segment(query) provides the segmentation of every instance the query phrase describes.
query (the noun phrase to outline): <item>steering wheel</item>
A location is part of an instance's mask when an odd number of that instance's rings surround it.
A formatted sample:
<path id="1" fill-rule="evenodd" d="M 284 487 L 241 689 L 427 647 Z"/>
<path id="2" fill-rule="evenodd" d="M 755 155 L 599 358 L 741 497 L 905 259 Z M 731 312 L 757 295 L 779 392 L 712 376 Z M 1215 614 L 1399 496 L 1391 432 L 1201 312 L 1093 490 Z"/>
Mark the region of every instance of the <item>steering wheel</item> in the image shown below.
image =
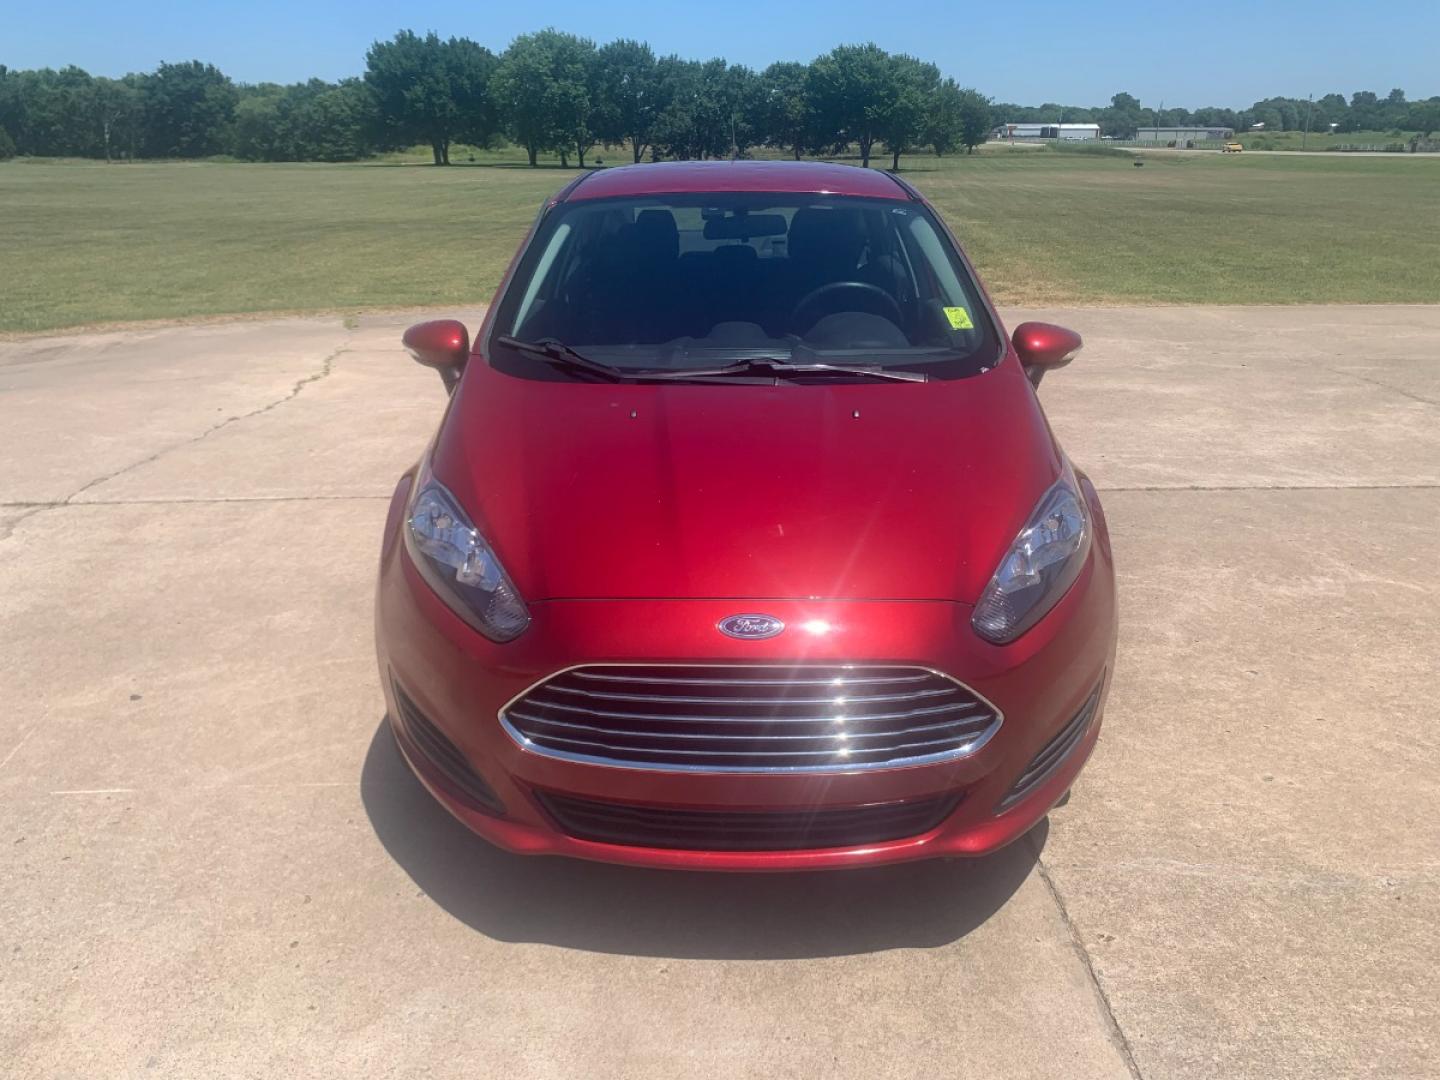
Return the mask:
<path id="1" fill-rule="evenodd" d="M 903 325 L 904 317 L 899 305 L 893 296 L 880 287 L 870 283 L 852 280 L 827 283 L 809 292 L 797 303 L 790 316 L 790 324 L 803 332 L 809 329 L 821 317 L 818 313 L 807 321 L 802 316 L 809 313 L 808 309 L 816 308 L 835 293 L 845 290 L 854 290 L 864 294 L 869 299 L 880 299 L 883 314 L 898 326 Z"/>

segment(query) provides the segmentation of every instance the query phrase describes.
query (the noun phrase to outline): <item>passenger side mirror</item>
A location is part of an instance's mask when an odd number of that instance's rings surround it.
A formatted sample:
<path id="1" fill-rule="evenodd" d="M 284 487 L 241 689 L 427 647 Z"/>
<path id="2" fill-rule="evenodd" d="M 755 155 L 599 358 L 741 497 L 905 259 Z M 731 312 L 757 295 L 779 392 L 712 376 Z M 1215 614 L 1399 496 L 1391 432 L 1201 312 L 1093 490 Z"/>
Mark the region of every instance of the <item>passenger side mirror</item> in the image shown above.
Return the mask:
<path id="1" fill-rule="evenodd" d="M 463 323 L 452 319 L 440 319 L 412 325 L 403 333 L 402 343 L 415 361 L 438 371 L 448 392 L 452 392 L 458 383 L 469 354 L 469 332 Z"/>
<path id="2" fill-rule="evenodd" d="M 1026 322 L 1017 327 L 1012 336 L 1012 344 L 1032 384 L 1038 387 L 1045 373 L 1065 366 L 1073 360 L 1083 346 L 1083 341 L 1080 335 L 1066 328 L 1042 322 Z"/>

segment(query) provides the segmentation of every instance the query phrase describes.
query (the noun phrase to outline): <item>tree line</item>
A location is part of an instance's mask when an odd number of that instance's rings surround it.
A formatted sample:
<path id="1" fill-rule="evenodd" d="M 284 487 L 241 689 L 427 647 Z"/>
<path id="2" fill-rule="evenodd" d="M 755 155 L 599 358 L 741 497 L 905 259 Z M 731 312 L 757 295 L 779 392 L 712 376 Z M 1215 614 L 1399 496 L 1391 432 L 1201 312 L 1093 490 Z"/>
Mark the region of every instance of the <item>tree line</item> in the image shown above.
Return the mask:
<path id="1" fill-rule="evenodd" d="M 1440 129 L 1440 96 L 1410 102 L 1402 89 L 1395 88 L 1382 98 L 1372 91 L 1356 91 L 1348 100 L 1341 93 L 1331 93 L 1315 99 L 1274 97 L 1255 102 L 1247 109 L 1208 107 L 1191 110 L 1183 108 L 1146 107 L 1128 92 L 1114 95 L 1109 106 L 1091 108 L 1047 103 L 1036 107 L 1000 102 L 993 109 L 1010 121 L 1060 123 L 1098 123 L 1103 134 L 1123 139 L 1132 137 L 1139 126 L 1171 126 L 1228 127 L 1240 133 L 1260 124 L 1267 131 L 1312 131 L 1346 133 L 1358 131 L 1410 131 L 1427 135 Z"/>
<path id="2" fill-rule="evenodd" d="M 1440 98 L 1408 103 L 1403 92 L 1331 94 L 1313 102 L 1273 97 L 1246 109 L 1147 109 L 1125 92 L 1101 108 L 1000 104 L 943 76 L 934 64 L 870 44 L 839 46 L 807 63 L 780 61 L 760 71 L 718 59 L 699 61 L 656 55 L 647 43 L 623 38 L 601 45 L 572 34 L 549 29 L 518 37 L 499 55 L 468 38 L 402 31 L 368 49 L 363 77 L 331 82 L 237 84 L 215 66 L 197 61 L 161 64 L 152 72 L 113 78 L 92 76 L 78 67 L 12 71 L 0 64 L 0 155 L 67 156 L 113 159 L 231 157 L 259 161 L 347 161 L 418 144 L 430 147 L 436 165 L 448 165 L 455 144 L 487 147 L 508 141 L 523 148 L 533 166 L 544 153 L 584 167 L 598 147 L 626 147 L 634 161 L 744 156 L 763 146 L 798 158 L 858 149 L 863 165 L 881 147 L 897 169 L 902 154 L 971 151 L 1004 121 L 1098 122 L 1105 134 L 1127 139 L 1143 124 L 1195 124 L 1291 130 L 1308 121 L 1310 131 L 1406 128 L 1427 132 L 1440 128 Z"/>
<path id="3" fill-rule="evenodd" d="M 0 65 L 0 145 L 25 155 L 121 158 L 197 158 L 224 154 L 256 161 L 354 160 L 387 150 L 427 144 L 437 165 L 449 164 L 452 145 L 488 147 L 507 140 L 523 148 L 533 166 L 542 152 L 584 166 L 596 147 L 627 147 L 634 160 L 742 156 L 761 146 L 779 149 L 798 158 L 858 145 L 865 165 L 878 144 L 889 152 L 896 167 L 901 154 L 924 149 L 940 154 L 975 148 L 993 124 L 990 100 L 941 76 L 935 65 L 910 56 L 889 54 L 873 44 L 841 46 L 807 64 L 780 61 L 759 72 L 718 59 L 703 61 L 656 55 L 647 43 L 622 38 L 601 46 L 570 33 L 547 30 L 520 36 L 500 55 L 469 39 L 403 31 L 367 50 L 364 78 L 290 84 L 237 84 L 212 65 L 199 62 L 163 63 L 153 72 L 114 79 L 92 76 L 80 69 L 9 71 Z"/>

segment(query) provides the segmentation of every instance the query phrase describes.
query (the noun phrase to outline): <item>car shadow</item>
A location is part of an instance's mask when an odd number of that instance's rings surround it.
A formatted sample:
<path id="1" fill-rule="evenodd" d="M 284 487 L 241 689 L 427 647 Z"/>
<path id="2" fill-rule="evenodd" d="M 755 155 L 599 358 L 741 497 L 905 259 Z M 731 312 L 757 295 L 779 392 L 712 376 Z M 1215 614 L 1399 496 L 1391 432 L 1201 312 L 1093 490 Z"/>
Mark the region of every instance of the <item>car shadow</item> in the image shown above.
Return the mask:
<path id="1" fill-rule="evenodd" d="M 925 862 L 862 870 L 774 874 L 731 874 L 637 869 L 562 858 L 512 855 L 488 844 L 451 817 L 416 780 L 401 757 L 387 723 L 382 718 L 367 753 L 360 782 L 363 805 L 380 842 L 417 885 L 446 912 L 485 935 L 503 941 L 543 943 L 598 952 L 674 958 L 735 959 L 787 959 L 847 955 L 897 948 L 925 948 L 946 945 L 973 931 L 999 910 L 1029 875 L 1046 841 L 1047 822 L 1043 822 L 1026 838 L 984 859 Z"/>

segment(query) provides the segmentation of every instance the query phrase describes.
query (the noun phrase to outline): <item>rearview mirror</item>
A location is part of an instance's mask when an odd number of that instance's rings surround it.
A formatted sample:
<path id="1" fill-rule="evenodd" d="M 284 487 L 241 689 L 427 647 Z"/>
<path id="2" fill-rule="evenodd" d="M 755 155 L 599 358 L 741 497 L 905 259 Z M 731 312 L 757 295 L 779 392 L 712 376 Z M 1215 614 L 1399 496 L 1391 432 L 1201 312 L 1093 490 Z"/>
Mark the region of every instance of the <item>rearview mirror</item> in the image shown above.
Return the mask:
<path id="1" fill-rule="evenodd" d="M 415 361 L 438 371 L 448 392 L 452 392 L 459 380 L 469 354 L 468 330 L 463 323 L 452 319 L 440 319 L 412 325 L 403 333 L 402 343 Z"/>
<path id="2" fill-rule="evenodd" d="M 1012 336 L 1012 344 L 1032 384 L 1038 387 L 1045 372 L 1063 367 L 1072 361 L 1084 344 L 1080 335 L 1066 328 L 1042 322 L 1026 322 L 1017 327 Z"/>

